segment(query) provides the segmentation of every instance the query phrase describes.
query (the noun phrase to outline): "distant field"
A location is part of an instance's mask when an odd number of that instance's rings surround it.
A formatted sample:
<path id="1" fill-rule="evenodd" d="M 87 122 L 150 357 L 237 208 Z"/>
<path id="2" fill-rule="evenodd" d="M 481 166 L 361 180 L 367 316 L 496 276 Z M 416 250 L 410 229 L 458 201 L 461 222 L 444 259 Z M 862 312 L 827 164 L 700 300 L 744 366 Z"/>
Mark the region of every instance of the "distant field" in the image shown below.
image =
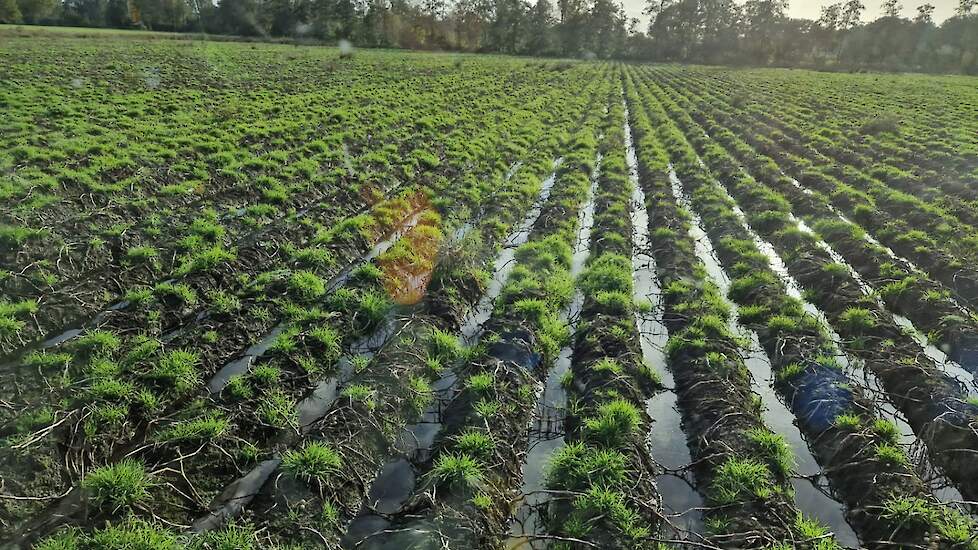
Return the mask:
<path id="1" fill-rule="evenodd" d="M 103 36 L 116 35 L 143 38 L 181 36 L 182 33 L 103 28 L 25 25 L 0 24 L 0 34 L 46 34 L 88 36 Z"/>
<path id="2" fill-rule="evenodd" d="M 973 502 L 978 496 L 978 86 L 975 78 L 638 65 L 366 50 L 347 56 L 327 47 L 161 40 L 170 33 L 0 26 L 0 510 L 0 548 L 811 548 L 978 548 Z"/>

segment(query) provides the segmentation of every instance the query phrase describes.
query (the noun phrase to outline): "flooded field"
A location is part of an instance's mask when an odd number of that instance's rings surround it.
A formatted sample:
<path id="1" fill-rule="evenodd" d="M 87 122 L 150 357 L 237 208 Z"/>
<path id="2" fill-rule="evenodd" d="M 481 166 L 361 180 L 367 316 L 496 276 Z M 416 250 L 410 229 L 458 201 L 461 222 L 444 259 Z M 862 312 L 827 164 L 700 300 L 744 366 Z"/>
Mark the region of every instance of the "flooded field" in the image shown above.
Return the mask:
<path id="1" fill-rule="evenodd" d="M 83 549 L 270 548 L 566 550 L 599 548 L 978 549 L 978 291 L 973 91 L 954 87 L 954 104 L 937 105 L 908 85 L 878 82 L 873 76 L 457 55 L 367 51 L 347 55 L 326 47 L 189 42 L 63 35 L 42 42 L 11 35 L 0 52 L 0 264 L 0 548 Z M 899 131 L 866 132 L 869 111 L 896 113 Z"/>

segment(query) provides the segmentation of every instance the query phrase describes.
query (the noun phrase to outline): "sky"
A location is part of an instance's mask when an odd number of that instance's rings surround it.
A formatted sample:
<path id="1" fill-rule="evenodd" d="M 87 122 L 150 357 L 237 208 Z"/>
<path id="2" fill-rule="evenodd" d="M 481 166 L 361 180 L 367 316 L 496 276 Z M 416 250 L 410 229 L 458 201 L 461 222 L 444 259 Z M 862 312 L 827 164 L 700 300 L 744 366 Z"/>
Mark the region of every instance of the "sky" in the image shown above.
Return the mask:
<path id="1" fill-rule="evenodd" d="M 958 0 L 902 0 L 904 16 L 911 18 L 915 15 L 917 6 L 926 3 L 931 3 L 936 7 L 934 18 L 938 23 L 953 15 L 955 9 L 958 4 Z M 816 19 L 820 16 L 821 7 L 836 2 L 829 0 L 812 1 L 808 0 L 791 0 L 788 11 L 789 17 Z M 648 18 L 642 12 L 647 0 L 622 0 L 628 17 L 637 17 L 642 21 L 640 28 L 644 30 L 647 25 Z M 872 21 L 880 15 L 881 0 L 862 0 L 867 8 L 863 16 L 863 21 Z"/>

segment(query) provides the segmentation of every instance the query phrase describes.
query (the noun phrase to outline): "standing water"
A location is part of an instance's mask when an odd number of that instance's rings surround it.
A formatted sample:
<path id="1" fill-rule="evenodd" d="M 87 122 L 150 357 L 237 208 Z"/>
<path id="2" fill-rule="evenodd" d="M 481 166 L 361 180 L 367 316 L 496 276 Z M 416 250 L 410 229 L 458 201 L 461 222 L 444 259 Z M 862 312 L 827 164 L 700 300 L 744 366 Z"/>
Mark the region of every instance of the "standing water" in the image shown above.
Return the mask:
<path id="1" fill-rule="evenodd" d="M 370 536 L 381 531 L 391 524 L 386 515 L 397 514 L 414 492 L 417 478 L 415 465 L 425 460 L 442 426 L 442 410 L 450 403 L 456 386 L 457 376 L 452 369 L 446 369 L 441 378 L 432 384 L 434 400 L 418 421 L 406 427 L 399 436 L 396 445 L 397 452 L 385 465 L 371 484 L 367 500 L 369 507 L 365 507 L 350 525 L 343 542 L 352 546 L 362 540 L 364 548 L 372 547 Z M 460 340 L 463 345 L 469 346 L 477 343 L 483 325 L 491 315 L 494 305 L 510 272 L 514 266 L 515 250 L 528 240 L 531 231 L 556 181 L 558 169 L 563 159 L 558 157 L 553 164 L 553 172 L 542 183 L 537 201 L 512 233 L 508 236 L 502 249 L 495 260 L 490 284 L 470 315 L 462 323 Z"/>
<path id="2" fill-rule="evenodd" d="M 746 338 L 750 345 L 745 362 L 753 381 L 752 387 L 760 396 L 763 404 L 762 419 L 769 428 L 783 437 L 792 449 L 796 462 L 796 471 L 800 475 L 791 482 L 796 493 L 795 500 L 800 510 L 829 526 L 840 543 L 849 546 L 858 546 L 858 539 L 845 519 L 845 509 L 843 504 L 830 496 L 825 488 L 827 484 L 815 459 L 794 420 L 794 416 L 775 392 L 773 370 L 769 359 L 760 346 L 757 333 L 738 324 L 737 307 L 727 299 L 730 283 L 718 260 L 711 241 L 702 228 L 701 220 L 694 210 L 675 171 L 670 166 L 670 177 L 673 192 L 682 207 L 690 212 L 692 219 L 690 233 L 696 244 L 697 253 L 704 263 L 708 274 L 718 286 L 732 313 L 730 321 L 731 330 Z M 771 265 L 784 265 L 771 246 L 767 245 L 759 249 L 768 256 Z M 761 241 L 744 221 L 745 227 L 756 242 Z"/>
<path id="3" fill-rule="evenodd" d="M 634 298 L 638 301 L 647 300 L 653 307 L 645 312 L 636 309 L 643 359 L 659 376 L 666 389 L 646 401 L 645 410 L 654 423 L 646 438 L 651 456 L 667 471 L 656 478 L 665 513 L 677 531 L 676 536 L 681 536 L 685 533 L 703 533 L 702 496 L 693 488 L 692 480 L 681 474 L 692 461 L 687 440 L 683 431 L 674 388 L 675 384 L 671 371 L 666 367 L 665 346 L 669 335 L 661 320 L 661 295 L 659 283 L 655 276 L 655 262 L 651 255 L 652 244 L 649 233 L 649 222 L 644 193 L 639 184 L 637 158 L 626 104 L 625 109 L 625 131 L 626 161 L 633 186 L 632 202 Z"/>
<path id="4" fill-rule="evenodd" d="M 529 433 L 529 445 L 523 466 L 522 502 L 516 514 L 507 548 L 525 550 L 544 547 L 543 542 L 532 537 L 540 532 L 538 509 L 547 502 L 546 494 L 542 492 L 545 482 L 545 468 L 550 455 L 564 445 L 564 413 L 566 405 L 566 392 L 560 382 L 571 367 L 573 351 L 571 346 L 565 346 L 560 352 L 546 379 L 542 393 L 538 397 L 533 425 Z M 599 152 L 591 176 L 591 185 L 585 205 L 579 213 L 579 228 L 571 268 L 571 275 L 575 280 L 581 273 L 588 258 L 591 234 L 594 218 L 594 203 L 602 156 Z M 572 334 L 581 313 L 584 298 L 580 291 L 576 291 L 571 303 L 563 314 Z"/>

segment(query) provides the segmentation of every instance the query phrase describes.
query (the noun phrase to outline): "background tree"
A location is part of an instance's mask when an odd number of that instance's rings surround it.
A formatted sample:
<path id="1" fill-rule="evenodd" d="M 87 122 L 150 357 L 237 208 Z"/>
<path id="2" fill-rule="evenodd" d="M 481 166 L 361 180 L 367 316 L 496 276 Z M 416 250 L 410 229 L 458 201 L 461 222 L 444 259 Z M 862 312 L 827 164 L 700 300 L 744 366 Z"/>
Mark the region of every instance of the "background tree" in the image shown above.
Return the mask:
<path id="1" fill-rule="evenodd" d="M 16 0 L 0 0 L 0 23 L 6 23 L 10 24 L 22 22 L 22 14 Z"/>
<path id="2" fill-rule="evenodd" d="M 704 23 L 703 14 L 698 0 L 679 0 L 662 4 L 651 24 L 649 34 L 653 41 L 654 47 L 665 59 L 683 61 L 687 61 L 696 55 L 701 38 Z"/>
<path id="3" fill-rule="evenodd" d="M 788 6 L 787 0 L 748 0 L 744 6 L 745 38 L 746 48 L 751 60 L 761 64 L 769 64 L 773 61 L 777 49 L 778 35 L 782 29 L 782 24 L 786 19 L 785 13 Z"/>
<path id="4" fill-rule="evenodd" d="M 841 25 L 843 29 L 851 30 L 857 27 L 861 24 L 862 15 L 865 10 L 865 5 L 859 0 L 849 0 L 842 6 L 841 21 Z"/>
<path id="5" fill-rule="evenodd" d="M 436 49 L 550 56 L 619 58 L 697 63 L 795 66 L 847 70 L 859 69 L 978 73 L 978 0 L 959 0 L 957 15 L 935 26 L 933 4 L 918 6 L 913 21 L 901 16 L 901 0 L 879 0 L 883 15 L 866 25 L 861 21 L 866 7 L 861 0 L 844 0 L 824 6 L 817 21 L 787 18 L 788 0 L 645 0 L 650 22 L 645 33 L 640 32 L 637 21 L 627 17 L 620 0 L 216 0 L 146 0 L 0 0 L 0 21 L 124 28 L 131 27 L 265 37 L 311 38 L 334 43 L 342 38 L 363 46 Z"/>
<path id="6" fill-rule="evenodd" d="M 903 8 L 902 4 L 900 4 L 899 0 L 884 0 L 881 5 L 883 16 L 893 18 L 898 18 Z"/>
<path id="7" fill-rule="evenodd" d="M 933 15 L 936 9 L 934 5 L 930 4 L 923 4 L 917 8 L 917 13 L 914 20 L 917 24 L 933 25 Z"/>
<path id="8" fill-rule="evenodd" d="M 557 33 L 559 38 L 560 48 L 564 55 L 579 56 L 583 48 L 583 37 L 584 25 L 588 10 L 585 0 L 557 0 L 559 22 L 557 28 Z"/>
<path id="9" fill-rule="evenodd" d="M 699 57 L 713 63 L 722 63 L 735 61 L 739 43 L 741 29 L 740 24 L 742 15 L 740 6 L 731 0 L 701 0 L 701 7 L 703 15 Z"/>
<path id="10" fill-rule="evenodd" d="M 527 27 L 528 37 L 526 47 L 526 53 L 533 55 L 545 55 L 553 52 L 553 40 L 551 35 L 555 22 L 553 5 L 547 0 L 537 0 L 530 13 Z"/>
<path id="11" fill-rule="evenodd" d="M 23 21 L 27 23 L 38 23 L 53 14 L 56 6 L 60 4 L 55 0 L 17 0 L 16 3 Z M 6 1 L 0 1 L 0 13 L 4 9 L 2 6 Z"/>

